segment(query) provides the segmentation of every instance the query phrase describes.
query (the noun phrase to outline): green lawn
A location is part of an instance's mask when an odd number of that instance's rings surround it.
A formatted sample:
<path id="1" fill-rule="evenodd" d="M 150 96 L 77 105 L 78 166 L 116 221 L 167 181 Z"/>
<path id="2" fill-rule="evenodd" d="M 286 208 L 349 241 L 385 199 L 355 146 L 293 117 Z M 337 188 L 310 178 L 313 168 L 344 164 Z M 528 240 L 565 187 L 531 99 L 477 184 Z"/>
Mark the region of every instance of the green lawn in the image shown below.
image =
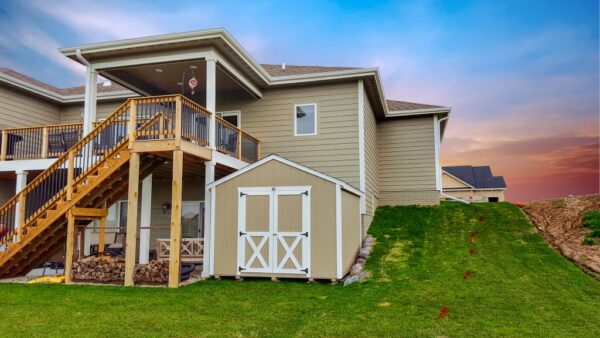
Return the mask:
<path id="1" fill-rule="evenodd" d="M 374 274 L 368 282 L 347 287 L 286 281 L 278 283 L 264 280 L 227 281 L 208 281 L 177 289 L 71 286 L 0 285 L 0 331 L 6 336 L 160 336 L 487 336 L 600 336 L 600 283 L 583 273 L 549 247 L 518 209 L 508 204 L 467 205 L 447 203 L 439 207 L 380 207 L 370 232 L 379 239 L 367 268 Z M 447 316 L 440 320 L 436 319 L 444 306 L 449 310 Z M 472 231 L 477 231 L 474 244 L 468 243 Z M 466 271 L 473 273 L 471 278 L 463 279 Z M 471 256 L 469 248 L 476 249 Z"/>

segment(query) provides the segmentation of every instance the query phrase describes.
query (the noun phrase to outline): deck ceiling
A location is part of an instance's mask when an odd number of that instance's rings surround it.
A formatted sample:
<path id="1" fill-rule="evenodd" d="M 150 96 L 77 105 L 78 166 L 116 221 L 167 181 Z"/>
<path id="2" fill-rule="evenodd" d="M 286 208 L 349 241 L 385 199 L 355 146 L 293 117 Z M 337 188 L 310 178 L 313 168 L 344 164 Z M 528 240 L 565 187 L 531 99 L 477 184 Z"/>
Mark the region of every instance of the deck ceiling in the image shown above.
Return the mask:
<path id="1" fill-rule="evenodd" d="M 102 75 L 136 92 L 143 91 L 151 96 L 176 94 L 181 94 L 201 105 L 205 106 L 206 90 L 206 62 L 202 60 L 189 60 L 191 61 L 176 62 L 111 69 L 103 71 Z M 228 102 L 252 99 L 252 95 L 226 72 L 217 66 L 216 76 L 217 104 Z M 192 93 L 188 83 L 193 76 L 197 79 L 198 85 Z"/>
<path id="2" fill-rule="evenodd" d="M 200 178 L 204 179 L 205 171 L 205 167 L 204 160 L 188 154 L 184 154 L 183 179 L 186 180 L 200 179 Z M 154 155 L 162 156 L 165 160 L 165 163 L 156 169 L 153 173 L 153 179 L 160 181 L 172 181 L 172 153 L 155 153 Z M 215 179 L 219 179 L 236 171 L 235 169 L 218 164 L 217 164 L 215 172 Z"/>

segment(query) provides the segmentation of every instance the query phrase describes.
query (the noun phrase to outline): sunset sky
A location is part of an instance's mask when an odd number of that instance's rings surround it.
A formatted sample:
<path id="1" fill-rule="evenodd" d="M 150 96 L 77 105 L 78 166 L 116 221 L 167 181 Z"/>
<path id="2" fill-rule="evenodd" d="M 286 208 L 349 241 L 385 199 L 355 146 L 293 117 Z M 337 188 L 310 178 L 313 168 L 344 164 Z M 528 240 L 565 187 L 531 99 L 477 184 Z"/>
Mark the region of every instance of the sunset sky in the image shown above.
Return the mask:
<path id="1" fill-rule="evenodd" d="M 443 141 L 442 160 L 444 165 L 491 165 L 494 173 L 505 177 L 509 187 L 507 195 L 509 200 L 528 200 L 578 194 L 599 193 L 599 42 L 598 0 L 580 1 L 382 1 L 372 4 L 362 1 L 299 1 L 287 4 L 265 1 L 199 3 L 195 1 L 129 2 L 104 1 L 93 4 L 67 1 L 1 1 L 0 9 L 0 64 L 57 86 L 80 86 L 84 80 L 83 67 L 59 54 L 56 48 L 86 43 L 218 27 L 225 27 L 260 62 L 305 65 L 380 67 L 387 98 L 443 105 L 452 107 L 451 119 Z"/>

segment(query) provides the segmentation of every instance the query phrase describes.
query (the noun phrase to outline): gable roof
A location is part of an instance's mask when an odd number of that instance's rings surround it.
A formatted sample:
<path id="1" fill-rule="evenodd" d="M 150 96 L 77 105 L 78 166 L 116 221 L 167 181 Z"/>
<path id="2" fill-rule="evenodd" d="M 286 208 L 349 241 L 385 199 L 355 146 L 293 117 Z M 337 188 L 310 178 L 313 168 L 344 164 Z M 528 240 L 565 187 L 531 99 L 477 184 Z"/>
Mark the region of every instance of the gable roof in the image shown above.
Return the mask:
<path id="1" fill-rule="evenodd" d="M 362 196 L 364 193 L 345 182 L 310 168 L 277 155 L 272 154 L 258 161 L 248 165 L 208 185 L 207 188 L 212 188 L 230 180 L 264 164 L 273 161 L 277 161 L 313 175 L 341 186 L 341 188 L 358 196 Z"/>
<path id="2" fill-rule="evenodd" d="M 507 187 L 503 176 L 493 176 L 490 166 L 472 166 L 469 165 L 465 166 L 446 166 L 442 168 L 445 172 L 466 183 L 476 189 L 506 189 Z"/>
<path id="3" fill-rule="evenodd" d="M 442 106 L 428 104 L 418 103 L 403 101 L 391 100 L 387 100 L 387 105 L 389 110 L 392 111 L 415 110 L 418 109 L 443 108 Z"/>

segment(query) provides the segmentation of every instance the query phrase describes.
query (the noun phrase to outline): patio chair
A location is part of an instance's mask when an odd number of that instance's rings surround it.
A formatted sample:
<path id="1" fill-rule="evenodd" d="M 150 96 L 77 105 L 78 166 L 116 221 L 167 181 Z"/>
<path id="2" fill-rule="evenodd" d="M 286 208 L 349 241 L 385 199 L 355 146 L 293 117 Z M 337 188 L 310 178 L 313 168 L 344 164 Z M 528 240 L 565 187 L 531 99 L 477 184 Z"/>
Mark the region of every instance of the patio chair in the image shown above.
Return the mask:
<path id="1" fill-rule="evenodd" d="M 62 132 L 57 132 L 59 133 L 53 133 L 48 135 L 48 154 L 51 156 L 55 156 L 62 153 L 66 152 L 66 150 L 63 137 Z"/>
<path id="2" fill-rule="evenodd" d="M 122 256 L 124 253 L 124 246 L 126 234 L 124 233 L 116 233 L 115 236 L 114 243 L 109 245 L 105 248 L 105 252 L 109 254 L 114 257 L 117 256 Z"/>
<path id="3" fill-rule="evenodd" d="M 80 138 L 80 131 L 76 130 L 72 131 L 62 131 L 65 148 L 65 152 L 69 149 L 78 142 L 79 142 Z"/>

